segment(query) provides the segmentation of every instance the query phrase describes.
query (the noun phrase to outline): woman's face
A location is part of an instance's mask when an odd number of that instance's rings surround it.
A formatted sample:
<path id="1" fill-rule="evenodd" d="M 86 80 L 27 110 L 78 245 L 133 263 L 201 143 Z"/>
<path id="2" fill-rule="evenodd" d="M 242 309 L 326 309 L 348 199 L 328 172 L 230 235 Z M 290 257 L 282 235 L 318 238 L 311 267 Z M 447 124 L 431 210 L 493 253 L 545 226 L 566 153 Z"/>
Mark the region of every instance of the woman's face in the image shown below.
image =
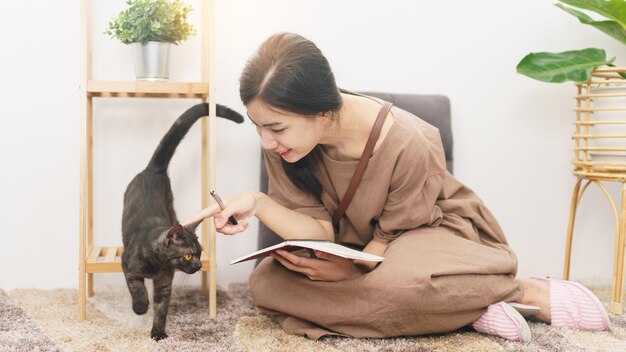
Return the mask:
<path id="1" fill-rule="evenodd" d="M 257 132 L 261 139 L 261 144 L 262 148 L 270 152 L 276 152 L 286 161 L 292 163 L 297 161 L 304 157 L 318 144 L 322 141 L 326 134 L 331 121 L 329 118 L 321 114 L 315 117 L 304 116 L 280 110 L 269 106 L 258 99 L 254 99 L 246 106 L 248 116 L 256 126 Z"/>

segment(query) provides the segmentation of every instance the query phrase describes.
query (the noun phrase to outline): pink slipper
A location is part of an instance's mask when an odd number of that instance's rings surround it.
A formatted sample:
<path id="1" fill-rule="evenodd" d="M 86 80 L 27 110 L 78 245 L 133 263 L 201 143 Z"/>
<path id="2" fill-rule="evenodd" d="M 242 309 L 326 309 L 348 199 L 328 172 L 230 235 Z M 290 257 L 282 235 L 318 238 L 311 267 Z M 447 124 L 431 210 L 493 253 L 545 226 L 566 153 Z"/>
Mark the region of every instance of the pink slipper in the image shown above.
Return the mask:
<path id="1" fill-rule="evenodd" d="M 548 278 L 542 278 L 534 277 L 533 279 L 541 281 L 550 285 L 551 325 L 558 327 L 602 331 L 611 329 L 609 317 L 605 309 L 599 300 L 591 291 L 580 284 L 575 282 Z"/>
<path id="2" fill-rule="evenodd" d="M 513 341 L 529 342 L 533 339 L 528 324 L 521 314 L 505 302 L 499 302 L 488 306 L 487 311 L 477 320 L 471 324 L 476 331 L 487 334 L 494 335 Z"/>
<path id="3" fill-rule="evenodd" d="M 523 317 L 528 317 L 533 315 L 539 313 L 540 309 L 539 307 L 535 306 L 529 305 L 513 302 L 507 302 L 507 303 L 520 313 Z"/>

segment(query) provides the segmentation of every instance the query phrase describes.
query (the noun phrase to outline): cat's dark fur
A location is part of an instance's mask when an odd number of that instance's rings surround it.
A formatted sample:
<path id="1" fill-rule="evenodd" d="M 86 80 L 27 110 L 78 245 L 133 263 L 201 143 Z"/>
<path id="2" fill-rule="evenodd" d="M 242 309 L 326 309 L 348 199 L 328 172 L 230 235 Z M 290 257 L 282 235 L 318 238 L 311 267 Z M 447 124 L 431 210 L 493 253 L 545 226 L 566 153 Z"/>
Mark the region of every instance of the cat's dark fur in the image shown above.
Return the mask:
<path id="1" fill-rule="evenodd" d="M 153 294 L 154 316 L 151 337 L 156 340 L 166 338 L 165 327 L 175 268 L 191 275 L 201 268 L 200 258 L 202 249 L 195 232 L 198 223 L 185 227 L 179 224 L 173 206 L 173 197 L 169 178 L 167 174 L 168 165 L 178 145 L 191 127 L 200 118 L 208 115 L 208 103 L 193 106 L 181 115 L 163 138 L 154 153 L 147 167 L 130 182 L 124 196 L 124 206 L 122 224 L 124 251 L 121 258 L 123 271 L 132 297 L 132 308 L 136 314 L 144 314 L 148 311 L 149 301 L 144 279 L 149 278 L 153 280 Z M 243 116 L 223 106 L 217 104 L 217 115 L 239 123 L 243 122 Z"/>

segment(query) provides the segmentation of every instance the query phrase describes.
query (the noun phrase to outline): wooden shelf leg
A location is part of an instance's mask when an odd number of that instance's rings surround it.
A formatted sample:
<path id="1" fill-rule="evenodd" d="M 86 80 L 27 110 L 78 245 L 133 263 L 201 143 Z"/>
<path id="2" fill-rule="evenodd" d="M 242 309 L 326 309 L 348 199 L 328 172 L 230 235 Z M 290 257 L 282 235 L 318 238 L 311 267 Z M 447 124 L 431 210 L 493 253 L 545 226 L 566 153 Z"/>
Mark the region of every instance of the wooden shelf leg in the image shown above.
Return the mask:
<path id="1" fill-rule="evenodd" d="M 216 260 L 216 232 L 214 224 L 214 219 L 211 219 L 210 224 L 209 242 L 210 272 L 209 295 L 209 314 L 210 318 L 215 319 L 216 317 L 216 309 L 217 305 L 216 294 L 217 289 Z"/>
<path id="2" fill-rule="evenodd" d="M 86 190 L 87 192 L 86 151 L 85 145 L 86 143 L 86 122 L 84 118 L 81 121 L 81 145 L 82 143 L 80 161 L 80 187 L 79 242 L 79 267 L 78 290 L 78 299 L 79 311 L 78 322 L 84 322 L 86 315 L 86 294 L 85 290 L 86 268 L 86 233 L 87 227 L 86 223 L 87 211 Z"/>
<path id="3" fill-rule="evenodd" d="M 205 272 L 203 271 L 201 275 L 202 279 L 202 285 L 201 290 L 203 293 L 207 293 L 208 285 L 208 277 L 207 272 Z"/>
<path id="4" fill-rule="evenodd" d="M 87 201 L 88 193 L 87 166 L 88 162 L 87 149 L 87 111 L 81 111 L 81 142 L 80 165 L 80 181 L 79 226 L 79 269 L 78 292 L 79 314 L 78 318 L 79 322 L 84 322 L 86 315 L 86 285 L 85 281 L 86 277 L 86 251 L 87 229 Z M 84 108 L 87 109 L 89 103 L 88 99 L 84 98 Z"/>
<path id="5" fill-rule="evenodd" d="M 567 234 L 566 241 L 566 245 L 564 263 L 563 280 L 569 280 L 572 242 L 576 212 L 579 200 L 579 195 L 582 179 L 583 178 L 579 178 L 574 187 L 571 201 L 570 212 Z"/>
<path id="6" fill-rule="evenodd" d="M 79 322 L 84 322 L 86 318 L 86 302 L 85 281 L 85 274 L 81 272 L 81 274 L 79 278 L 79 293 L 78 291 L 79 298 L 78 296 L 79 302 Z"/>
<path id="7" fill-rule="evenodd" d="M 93 282 L 94 276 L 93 278 L 93 273 L 89 273 L 88 275 L 87 273 L 87 296 L 89 297 L 93 297 L 94 293 L 93 286 Z"/>
<path id="8" fill-rule="evenodd" d="M 87 147 L 87 244 L 88 248 L 93 248 L 93 170 L 93 102 L 90 96 L 87 101 Z M 87 293 L 88 297 L 92 297 L 94 295 L 93 284 L 93 273 L 87 273 Z"/>
<path id="9" fill-rule="evenodd" d="M 208 40 L 201 41 L 208 44 L 208 47 L 203 47 L 202 52 L 203 58 L 203 71 L 202 76 L 207 77 L 209 84 L 209 129 L 211 145 L 210 151 L 211 169 L 211 188 L 215 187 L 216 174 L 215 169 L 217 157 L 216 144 L 216 132 L 215 99 L 215 0 L 202 0 L 203 12 L 203 22 L 205 37 L 208 32 Z M 209 283 L 209 315 L 213 320 L 217 315 L 217 262 L 215 254 L 215 224 L 211 218 L 210 224 L 209 241 L 210 245 L 209 250 L 209 263 L 211 275 Z"/>
<path id="10" fill-rule="evenodd" d="M 626 230 L 626 183 L 622 183 L 621 192 L 621 209 L 618 235 L 616 239 L 612 286 L 612 294 L 610 308 L 610 312 L 614 314 L 623 314 L 623 286 L 624 264 L 624 250 Z"/>
<path id="11" fill-rule="evenodd" d="M 90 195 L 88 193 L 87 150 L 88 138 L 87 134 L 88 126 L 88 117 L 91 113 L 92 103 L 91 99 L 87 94 L 87 82 L 90 78 L 91 74 L 91 46 L 90 42 L 91 32 L 91 9 L 89 0 L 80 0 L 80 24 L 81 28 L 80 39 L 81 52 L 80 57 L 80 164 L 80 187 L 79 220 L 79 265 L 78 296 L 79 314 L 78 318 L 79 322 L 83 322 L 86 317 L 86 267 L 87 213 L 87 199 Z"/>
<path id="12" fill-rule="evenodd" d="M 79 230 L 79 269 L 78 292 L 79 313 L 78 318 L 78 322 L 83 322 L 86 317 L 86 300 L 85 283 L 86 275 L 85 271 L 86 267 L 85 258 L 86 260 L 85 247 L 85 227 L 83 226 L 84 222 L 84 213 L 85 209 L 81 207 L 80 216 L 80 220 L 81 226 Z M 81 177 L 81 194 L 83 187 L 84 181 Z"/>

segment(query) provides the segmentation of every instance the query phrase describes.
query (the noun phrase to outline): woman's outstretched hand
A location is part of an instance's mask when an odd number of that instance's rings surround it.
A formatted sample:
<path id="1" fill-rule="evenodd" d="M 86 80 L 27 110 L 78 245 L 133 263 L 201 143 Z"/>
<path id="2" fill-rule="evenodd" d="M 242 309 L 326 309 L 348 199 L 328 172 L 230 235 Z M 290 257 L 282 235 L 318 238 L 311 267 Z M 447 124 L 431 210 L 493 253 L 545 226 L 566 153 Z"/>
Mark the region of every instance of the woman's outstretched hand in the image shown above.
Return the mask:
<path id="1" fill-rule="evenodd" d="M 364 270 L 356 266 L 352 260 L 319 251 L 314 251 L 316 258 L 301 257 L 284 250 L 277 250 L 269 255 L 288 269 L 306 275 L 310 280 L 319 281 L 339 281 L 357 278 L 364 274 Z"/>
<path id="2" fill-rule="evenodd" d="M 215 217 L 215 225 L 218 232 L 228 235 L 236 234 L 244 231 L 249 227 L 248 218 L 255 215 L 257 203 L 253 192 L 244 192 L 229 198 L 224 199 L 225 208 L 223 210 L 215 203 L 208 207 L 203 209 L 197 214 L 183 224 L 185 225 L 190 224 L 210 217 Z M 232 214 L 238 221 L 237 225 L 232 224 L 227 220 Z"/>

